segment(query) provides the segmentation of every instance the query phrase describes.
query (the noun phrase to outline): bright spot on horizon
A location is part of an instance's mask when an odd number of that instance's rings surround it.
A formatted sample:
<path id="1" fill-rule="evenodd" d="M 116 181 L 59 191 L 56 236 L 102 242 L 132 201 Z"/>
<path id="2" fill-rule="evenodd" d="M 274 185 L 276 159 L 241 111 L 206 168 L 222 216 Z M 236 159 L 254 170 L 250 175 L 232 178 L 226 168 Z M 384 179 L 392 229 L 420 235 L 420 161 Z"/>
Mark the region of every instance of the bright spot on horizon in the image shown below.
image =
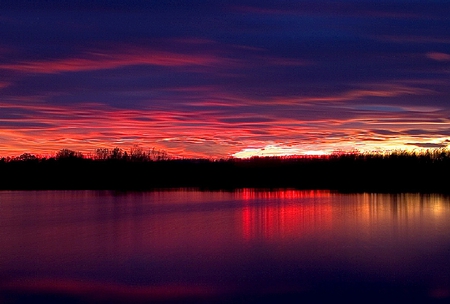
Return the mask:
<path id="1" fill-rule="evenodd" d="M 329 154 L 333 151 L 317 150 L 303 150 L 297 147 L 284 147 L 279 145 L 275 145 L 271 144 L 266 146 L 262 148 L 246 148 L 231 155 L 234 157 L 239 158 L 249 158 L 257 156 L 262 157 L 287 156 L 304 155 L 324 155 Z"/>
<path id="2" fill-rule="evenodd" d="M 260 148 L 245 148 L 231 155 L 232 157 L 239 158 L 264 157 L 291 156 L 316 156 L 329 155 L 335 153 L 351 153 L 355 152 L 362 153 L 389 153 L 397 151 L 404 151 L 412 153 L 422 153 L 428 150 L 436 148 L 432 146 L 428 147 L 424 146 L 424 147 L 409 145 L 407 143 L 395 142 L 386 142 L 381 148 L 378 143 L 371 144 L 367 142 L 364 146 L 360 146 L 357 148 L 353 148 L 358 145 L 351 144 L 341 145 L 332 144 L 318 145 L 317 146 L 311 145 L 302 146 L 298 145 L 292 146 L 285 146 L 282 144 L 270 144 Z M 428 141 L 427 144 L 431 145 L 435 144 L 440 146 L 442 142 L 437 142 Z M 446 146 L 442 145 L 442 149 L 448 149 L 450 146 Z"/>

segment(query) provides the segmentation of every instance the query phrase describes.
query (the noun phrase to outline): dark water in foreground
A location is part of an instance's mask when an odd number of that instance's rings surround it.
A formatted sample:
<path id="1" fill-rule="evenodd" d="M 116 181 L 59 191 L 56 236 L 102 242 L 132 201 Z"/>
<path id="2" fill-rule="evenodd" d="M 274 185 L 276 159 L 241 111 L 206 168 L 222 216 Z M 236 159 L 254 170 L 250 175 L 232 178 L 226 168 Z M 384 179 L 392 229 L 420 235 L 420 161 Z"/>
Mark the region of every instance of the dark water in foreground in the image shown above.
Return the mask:
<path id="1" fill-rule="evenodd" d="M 359 302 L 446 302 L 450 300 L 450 197 L 437 195 L 401 194 L 336 194 L 324 191 L 263 191 L 244 190 L 236 192 L 167 191 L 163 192 L 123 193 L 84 191 L 0 192 L 0 303 L 99 303 L 196 302 L 242 303 L 285 302 L 326 302 L 340 300 Z"/>

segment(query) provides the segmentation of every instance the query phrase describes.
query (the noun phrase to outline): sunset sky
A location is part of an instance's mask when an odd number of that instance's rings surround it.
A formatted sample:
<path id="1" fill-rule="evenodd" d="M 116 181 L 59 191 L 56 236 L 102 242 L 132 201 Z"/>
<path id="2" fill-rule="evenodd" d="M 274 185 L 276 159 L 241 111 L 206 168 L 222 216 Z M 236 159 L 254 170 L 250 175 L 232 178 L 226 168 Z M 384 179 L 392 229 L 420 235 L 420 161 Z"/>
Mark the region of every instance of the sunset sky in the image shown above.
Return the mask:
<path id="1" fill-rule="evenodd" d="M 44 155 L 66 148 L 89 154 L 100 148 L 120 148 L 127 150 L 134 145 L 165 150 L 170 156 L 193 157 L 242 157 L 254 155 L 316 154 L 357 149 L 363 151 L 446 147 L 450 142 L 450 2 L 446 0 L 384 0 L 376 1 L 356 0 L 326 1 L 310 0 L 250 1 L 244 0 L 140 1 L 74 0 L 40 1 L 2 0 L 0 4 L 0 156 L 20 155 L 25 152 Z"/>

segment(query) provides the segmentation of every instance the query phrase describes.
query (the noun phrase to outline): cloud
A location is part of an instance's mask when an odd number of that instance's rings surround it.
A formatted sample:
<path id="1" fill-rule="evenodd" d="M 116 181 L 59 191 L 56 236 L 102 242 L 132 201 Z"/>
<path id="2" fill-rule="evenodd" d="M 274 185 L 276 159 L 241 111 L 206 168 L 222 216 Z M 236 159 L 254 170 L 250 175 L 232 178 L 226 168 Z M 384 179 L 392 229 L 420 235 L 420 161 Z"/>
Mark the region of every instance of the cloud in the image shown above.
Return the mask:
<path id="1" fill-rule="evenodd" d="M 444 148 L 448 146 L 448 143 L 406 143 L 406 145 L 416 146 L 417 147 L 424 148 L 428 148 L 432 149 L 437 148 Z"/>
<path id="2" fill-rule="evenodd" d="M 409 35 L 380 35 L 373 37 L 376 39 L 382 41 L 396 43 L 405 43 L 426 44 L 450 44 L 450 37 L 442 36 L 431 36 Z"/>
<path id="3" fill-rule="evenodd" d="M 107 2 L 72 10 L 69 4 L 46 4 L 39 10 L 28 10 L 15 3 L 16 9 L 8 13 L 0 32 L 0 149 L 1 153 L 56 151 L 61 148 L 89 151 L 101 146 L 128 148 L 134 143 L 170 150 L 172 155 L 193 156 L 225 156 L 247 148 L 259 149 L 271 145 L 279 149 L 324 150 L 331 151 L 336 148 L 410 147 L 404 143 L 439 142 L 439 138 L 447 138 L 450 113 L 448 102 L 450 83 L 440 72 L 447 72 L 450 54 L 446 49 L 449 44 L 448 5 L 441 1 L 410 3 L 406 0 L 371 3 L 364 1 L 285 1 L 280 4 L 268 1 L 254 2 L 231 0 L 226 3 L 196 1 L 194 5 L 146 4 L 109 10 Z"/>
<path id="4" fill-rule="evenodd" d="M 450 54 L 438 52 L 430 52 L 426 54 L 427 57 L 433 60 L 440 61 L 450 61 Z"/>
<path id="5" fill-rule="evenodd" d="M 11 155 L 19 155 L 25 151 L 51 154 L 62 148 L 69 148 L 91 154 L 98 147 L 119 147 L 128 150 L 134 143 L 165 150 L 174 156 L 195 157 L 223 157 L 248 148 L 258 149 L 272 143 L 282 154 L 294 148 L 298 151 L 333 151 L 338 147 L 351 149 L 355 147 L 371 150 L 381 146 L 404 148 L 406 143 L 414 143 L 424 137 L 431 141 L 441 137 L 449 121 L 442 118 L 449 116 L 449 112 L 430 107 L 417 109 L 407 101 L 413 96 L 434 94 L 434 90 L 406 81 L 398 81 L 390 83 L 367 83 L 334 95 L 301 97 L 289 96 L 270 97 L 261 99 L 257 97 L 243 97 L 218 85 L 182 86 L 155 89 L 156 102 L 126 105 L 116 107 L 107 102 L 77 102 L 76 107 L 57 96 L 58 102 L 48 102 L 50 96 L 29 96 L 28 100 L 14 101 L 0 103 L 1 110 L 0 149 Z M 405 106 L 398 106 L 392 103 L 405 95 Z M 411 134 L 406 131 L 413 128 L 423 130 L 423 134 Z M 377 101 L 386 99 L 391 101 L 387 105 L 373 102 L 375 96 Z M 148 91 L 132 90 L 131 94 L 143 94 L 148 97 Z M 168 92 L 169 96 L 161 95 Z"/>
<path id="6" fill-rule="evenodd" d="M 262 59 L 262 63 L 268 64 L 276 66 L 285 66 L 289 67 L 304 66 L 312 65 L 313 64 L 311 61 L 298 59 L 294 58 L 290 58 L 270 57 L 263 57 Z"/>
<path id="7" fill-rule="evenodd" d="M 326 118 L 310 117 L 306 120 L 295 116 L 287 118 L 281 112 L 270 114 L 249 116 L 252 112 L 234 110 L 229 107 L 217 108 L 213 111 L 200 109 L 194 112 L 187 110 L 173 109 L 169 110 L 155 109 L 118 109 L 99 104 L 78 104 L 76 108 L 69 106 L 31 103 L 27 105 L 3 104 L 0 119 L 3 123 L 0 132 L 0 151 L 8 151 L 8 155 L 19 155 L 25 152 L 52 154 L 62 148 L 69 148 L 89 154 L 99 147 L 118 147 L 127 150 L 134 144 L 139 144 L 146 148 L 154 147 L 165 150 L 172 156 L 195 157 L 223 157 L 242 151 L 248 155 L 253 152 L 262 155 L 278 155 L 310 153 L 312 151 L 331 152 L 337 149 L 350 150 L 356 147 L 362 150 L 373 150 L 377 147 L 405 148 L 423 137 L 433 141 L 442 137 L 441 130 L 448 128 L 448 123 L 442 122 L 438 125 L 433 121 L 435 113 L 429 113 L 430 117 L 425 119 L 413 113 L 399 113 L 369 112 L 349 118 L 339 118 L 341 113 L 331 110 Z M 428 133 L 407 135 L 404 129 L 412 125 L 417 126 Z M 372 128 L 384 124 L 389 132 L 385 132 Z M 364 132 L 368 129 L 373 129 L 372 133 Z M 267 146 L 266 150 L 257 150 Z M 280 111 L 279 106 L 273 105 Z"/>
<path id="8" fill-rule="evenodd" d="M 287 2 L 283 5 L 266 4 L 262 3 L 257 6 L 246 5 L 234 6 L 235 10 L 245 13 L 279 15 L 305 15 L 336 16 L 360 18 L 366 18 L 405 19 L 424 19 L 445 20 L 447 8 L 444 4 L 440 4 L 431 5 L 419 2 L 411 3 L 410 2 L 402 3 L 402 1 L 390 2 L 378 2 L 374 3 L 357 1 L 335 1 L 318 3 L 315 1 L 302 1 L 294 2 Z"/>
<path id="9" fill-rule="evenodd" d="M 409 96 L 432 95 L 436 94 L 431 88 L 424 88 L 417 86 L 410 85 L 401 81 L 397 81 L 390 83 L 368 83 L 357 85 L 360 88 L 351 89 L 331 95 L 325 95 L 297 96 L 292 96 L 276 97 L 264 102 L 258 101 L 259 104 L 263 103 L 270 104 L 298 104 L 308 104 L 331 103 L 345 103 L 350 105 L 348 102 L 361 100 L 373 97 L 388 98 L 392 98 L 404 96 Z"/>
<path id="10" fill-rule="evenodd" d="M 92 71 L 96 70 L 113 69 L 127 66 L 140 65 L 151 65 L 169 67 L 194 66 L 207 66 L 217 64 L 219 59 L 213 56 L 198 54 L 188 54 L 165 51 L 147 49 L 143 48 L 130 47 L 129 49 L 110 51 L 105 50 L 99 51 L 86 51 L 83 56 L 61 59 L 28 61 L 9 64 L 4 64 L 0 65 L 0 69 L 4 69 L 16 71 L 24 73 L 42 73 L 47 74 L 67 72 Z"/>
<path id="11" fill-rule="evenodd" d="M 397 131 L 388 130 L 376 129 L 370 131 L 373 132 L 375 134 L 386 136 L 397 136 L 401 133 Z"/>

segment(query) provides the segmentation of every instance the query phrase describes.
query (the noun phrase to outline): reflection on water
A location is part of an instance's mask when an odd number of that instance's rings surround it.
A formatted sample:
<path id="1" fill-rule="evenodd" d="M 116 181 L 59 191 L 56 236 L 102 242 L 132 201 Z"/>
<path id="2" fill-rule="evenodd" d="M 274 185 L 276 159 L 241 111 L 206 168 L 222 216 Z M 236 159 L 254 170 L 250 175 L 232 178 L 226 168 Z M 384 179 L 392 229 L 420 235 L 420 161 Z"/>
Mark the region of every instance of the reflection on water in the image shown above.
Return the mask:
<path id="1" fill-rule="evenodd" d="M 296 191 L 292 190 L 271 192 L 263 192 L 247 189 L 242 191 L 243 205 L 242 215 L 243 235 L 244 239 L 248 241 L 259 238 L 270 239 L 280 239 L 296 237 L 301 237 L 314 231 L 314 229 L 327 230 L 331 229 L 331 218 L 332 214 L 331 197 L 331 193 L 327 191 Z M 264 200 L 267 203 L 252 205 L 252 201 Z"/>
<path id="2" fill-rule="evenodd" d="M 185 300 L 213 302 L 310 300 L 328 300 L 336 297 L 368 301 L 427 300 L 450 299 L 450 265 L 448 261 L 450 250 L 450 198 L 435 194 L 339 194 L 326 191 L 299 191 L 295 190 L 263 191 L 244 189 L 235 192 L 164 191 L 160 192 L 122 193 L 87 191 L 0 192 L 0 302 L 20 303 L 35 299 L 46 302 L 89 301 L 109 302 L 113 299 L 122 302 Z"/>

